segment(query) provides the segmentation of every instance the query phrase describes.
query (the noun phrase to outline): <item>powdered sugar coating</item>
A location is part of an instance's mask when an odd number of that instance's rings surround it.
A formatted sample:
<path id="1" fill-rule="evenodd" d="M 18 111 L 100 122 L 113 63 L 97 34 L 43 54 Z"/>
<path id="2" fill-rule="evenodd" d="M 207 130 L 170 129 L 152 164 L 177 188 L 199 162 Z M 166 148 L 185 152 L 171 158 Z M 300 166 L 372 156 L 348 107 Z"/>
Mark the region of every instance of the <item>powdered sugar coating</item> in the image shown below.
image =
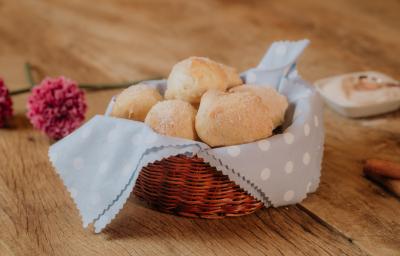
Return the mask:
<path id="1" fill-rule="evenodd" d="M 155 89 L 145 84 L 136 84 L 138 85 L 133 85 L 122 91 L 116 98 L 111 114 L 111 116 L 128 119 L 139 121 L 144 121 L 145 118 L 150 109 L 158 102 L 162 100 L 163 98 L 159 92 Z"/>
<path id="2" fill-rule="evenodd" d="M 270 115 L 275 129 L 276 128 L 283 123 L 286 110 L 288 107 L 288 102 L 285 96 L 278 93 L 274 88 L 265 86 L 244 85 L 238 86 L 231 89 L 230 91 L 235 92 L 245 92 L 252 93 L 262 98 L 262 102 L 269 108 Z"/>
<path id="3" fill-rule="evenodd" d="M 145 119 L 145 123 L 158 133 L 174 137 L 178 137 L 193 140 L 195 140 L 197 137 L 194 126 L 195 119 L 196 113 L 196 109 L 190 104 L 184 101 L 180 100 L 167 100 L 158 103 L 152 107 Z"/>
<path id="4" fill-rule="evenodd" d="M 203 95 L 196 119 L 196 130 L 200 138 L 210 146 L 226 146 L 247 143 L 271 136 L 273 128 L 273 124 L 270 117 L 268 107 L 262 102 L 261 98 L 251 93 L 243 92 L 237 92 L 227 93 L 211 90 Z"/>
<path id="5" fill-rule="evenodd" d="M 223 91 L 234 86 L 242 84 L 242 80 L 237 72 L 234 68 L 221 64 L 204 57 L 191 57 L 175 64 L 168 78 L 167 84 L 167 89 L 165 93 L 165 99 L 179 99 L 184 100 L 193 104 L 198 104 L 202 96 L 207 90 L 212 89 Z"/>

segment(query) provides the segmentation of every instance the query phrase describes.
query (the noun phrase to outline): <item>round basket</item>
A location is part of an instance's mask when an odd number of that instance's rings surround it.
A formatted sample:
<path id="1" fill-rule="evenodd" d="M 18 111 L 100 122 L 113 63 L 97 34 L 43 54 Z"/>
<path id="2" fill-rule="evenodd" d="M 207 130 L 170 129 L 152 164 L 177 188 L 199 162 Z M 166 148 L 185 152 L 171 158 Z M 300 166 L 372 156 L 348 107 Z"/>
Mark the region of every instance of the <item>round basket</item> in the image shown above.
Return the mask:
<path id="1" fill-rule="evenodd" d="M 221 218 L 228 216 L 237 216 L 246 215 L 252 213 L 258 209 L 263 207 L 263 203 L 259 201 L 250 195 L 233 182 L 229 180 L 228 176 L 223 174 L 215 168 L 206 163 L 200 158 L 196 156 L 190 157 L 183 155 L 179 155 L 166 158 L 148 165 L 142 169 L 136 182 L 134 191 L 137 196 L 148 203 L 153 207 L 160 211 L 190 217 L 195 217 L 212 219 Z"/>

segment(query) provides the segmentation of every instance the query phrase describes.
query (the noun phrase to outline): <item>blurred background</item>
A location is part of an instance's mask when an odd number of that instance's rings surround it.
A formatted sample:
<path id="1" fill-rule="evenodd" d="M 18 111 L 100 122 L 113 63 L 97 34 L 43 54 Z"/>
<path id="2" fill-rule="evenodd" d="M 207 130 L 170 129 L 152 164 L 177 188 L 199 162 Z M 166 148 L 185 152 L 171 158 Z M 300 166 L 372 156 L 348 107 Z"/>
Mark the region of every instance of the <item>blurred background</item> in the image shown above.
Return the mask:
<path id="1" fill-rule="evenodd" d="M 31 62 L 37 66 L 47 75 L 53 76 L 62 74 L 82 82 L 99 82 L 131 80 L 156 75 L 167 75 L 172 65 L 182 59 L 192 55 L 208 56 L 216 60 L 236 67 L 240 70 L 244 70 L 255 65 L 271 42 L 276 40 L 309 38 L 312 43 L 301 61 L 300 68 L 305 78 L 312 80 L 339 73 L 371 69 L 378 70 L 396 76 L 400 65 L 400 61 L 397 54 L 400 50 L 400 34 L 399 2 L 394 0 L 378 1 L 316 1 L 312 0 L 298 1 L 293 0 L 277 1 L 223 1 L 186 1 L 182 0 L 166 1 L 142 1 L 120 0 L 109 1 L 51 0 L 0 0 L 0 56 L 9 60 L 17 58 Z"/>

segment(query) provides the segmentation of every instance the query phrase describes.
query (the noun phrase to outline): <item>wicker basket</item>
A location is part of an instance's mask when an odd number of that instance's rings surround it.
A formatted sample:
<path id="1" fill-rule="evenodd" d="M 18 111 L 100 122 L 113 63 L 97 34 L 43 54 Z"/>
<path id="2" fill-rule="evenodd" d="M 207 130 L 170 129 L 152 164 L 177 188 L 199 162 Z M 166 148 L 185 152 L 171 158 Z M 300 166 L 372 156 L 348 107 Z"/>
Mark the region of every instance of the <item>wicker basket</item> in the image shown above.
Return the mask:
<path id="1" fill-rule="evenodd" d="M 134 192 L 141 199 L 145 201 L 158 210 L 164 212 L 190 217 L 196 217 L 212 219 L 221 218 L 228 216 L 237 216 L 246 215 L 252 213 L 258 209 L 263 207 L 263 203 L 259 201 L 250 195 L 233 182 L 225 175 L 196 156 L 190 157 L 183 155 L 169 157 L 151 164 L 143 168 L 137 180 Z"/>

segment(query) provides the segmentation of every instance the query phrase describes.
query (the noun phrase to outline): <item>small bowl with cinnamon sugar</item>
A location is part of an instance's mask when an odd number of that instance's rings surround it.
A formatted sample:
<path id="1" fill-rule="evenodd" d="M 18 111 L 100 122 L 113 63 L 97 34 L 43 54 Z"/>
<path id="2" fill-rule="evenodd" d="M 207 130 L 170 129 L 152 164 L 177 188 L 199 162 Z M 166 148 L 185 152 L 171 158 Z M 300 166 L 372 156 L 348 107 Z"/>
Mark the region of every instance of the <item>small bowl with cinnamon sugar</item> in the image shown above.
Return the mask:
<path id="1" fill-rule="evenodd" d="M 389 112 L 394 111 L 400 108 L 400 83 L 394 79 L 382 73 L 373 71 L 367 71 L 365 72 L 359 72 L 341 75 L 336 76 L 316 81 L 315 84 L 318 90 L 328 105 L 333 109 L 344 116 L 356 118 L 377 115 Z"/>

